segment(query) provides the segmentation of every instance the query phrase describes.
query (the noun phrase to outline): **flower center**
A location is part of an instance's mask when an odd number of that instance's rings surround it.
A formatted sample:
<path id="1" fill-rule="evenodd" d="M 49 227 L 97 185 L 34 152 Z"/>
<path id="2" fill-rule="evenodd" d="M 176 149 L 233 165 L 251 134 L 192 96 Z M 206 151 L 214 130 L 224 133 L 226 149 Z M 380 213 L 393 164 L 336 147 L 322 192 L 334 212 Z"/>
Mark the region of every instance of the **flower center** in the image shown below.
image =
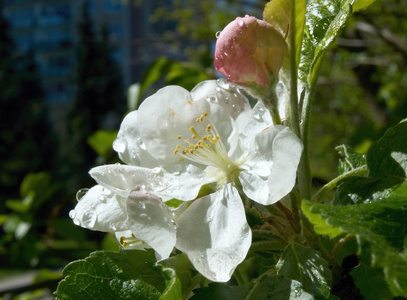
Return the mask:
<path id="1" fill-rule="evenodd" d="M 227 150 L 215 126 L 208 122 L 205 128 L 205 135 L 201 136 L 193 125 L 189 129 L 192 134 L 190 139 L 185 139 L 184 141 L 186 145 L 184 146 L 178 144 L 173 152 L 176 155 L 180 155 L 189 160 L 200 164 L 214 167 L 223 172 L 224 176 L 226 176 L 228 180 L 232 180 L 233 175 L 239 170 L 239 165 L 228 156 Z M 196 119 L 196 123 L 202 123 L 209 115 L 204 111 L 201 116 Z M 176 137 L 181 140 L 183 136 L 179 135 Z"/>

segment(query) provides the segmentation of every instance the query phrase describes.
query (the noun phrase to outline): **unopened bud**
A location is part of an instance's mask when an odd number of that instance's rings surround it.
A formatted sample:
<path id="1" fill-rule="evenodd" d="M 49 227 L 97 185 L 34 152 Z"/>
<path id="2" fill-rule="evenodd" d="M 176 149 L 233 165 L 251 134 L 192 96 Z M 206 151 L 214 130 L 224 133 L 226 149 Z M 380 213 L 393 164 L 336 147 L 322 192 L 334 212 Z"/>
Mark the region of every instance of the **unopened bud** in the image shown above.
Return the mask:
<path id="1" fill-rule="evenodd" d="M 287 47 L 286 41 L 279 31 L 266 22 L 247 15 L 243 18 L 239 17 L 226 26 L 225 28 L 218 36 L 215 53 L 215 60 L 214 64 L 217 71 L 226 76 L 228 80 L 242 86 L 252 87 L 267 86 L 274 84 L 279 71 L 282 66 Z"/>

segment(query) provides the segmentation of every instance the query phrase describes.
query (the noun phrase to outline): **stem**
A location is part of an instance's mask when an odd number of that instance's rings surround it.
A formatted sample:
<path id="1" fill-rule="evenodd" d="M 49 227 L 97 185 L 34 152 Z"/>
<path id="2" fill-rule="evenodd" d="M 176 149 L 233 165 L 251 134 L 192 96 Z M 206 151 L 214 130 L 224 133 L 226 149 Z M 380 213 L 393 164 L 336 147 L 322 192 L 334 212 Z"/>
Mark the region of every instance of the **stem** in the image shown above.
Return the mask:
<path id="1" fill-rule="evenodd" d="M 300 199 L 311 199 L 311 173 L 309 165 L 308 142 L 308 131 L 303 132 L 300 128 L 300 122 L 298 110 L 299 103 L 298 102 L 298 73 L 297 50 L 301 45 L 297 45 L 296 36 L 296 0 L 292 1 L 291 22 L 292 26 L 290 28 L 290 103 L 289 107 L 291 128 L 298 137 L 302 139 L 304 146 L 303 152 L 298 169 L 298 178 L 300 195 Z M 306 120 L 302 119 L 302 123 L 307 122 L 306 126 L 308 126 L 308 115 Z"/>
<path id="2" fill-rule="evenodd" d="M 304 147 L 299 166 L 298 175 L 299 179 L 299 183 L 300 193 L 301 199 L 311 199 L 311 173 L 309 161 L 309 127 L 311 111 L 311 98 L 314 90 L 313 88 L 305 95 L 304 100 L 302 113 L 301 120 L 302 118 L 301 129 L 301 134 Z"/>
<path id="3" fill-rule="evenodd" d="M 315 202 L 319 202 L 321 197 L 326 193 L 330 191 L 336 187 L 339 181 L 340 181 L 346 178 L 356 176 L 360 176 L 367 175 L 368 173 L 368 169 L 367 164 L 363 166 L 359 167 L 345 173 L 344 173 L 337 177 L 332 180 L 326 184 L 314 195 L 313 199 Z"/>
<path id="4" fill-rule="evenodd" d="M 183 299 L 187 299 L 189 298 L 192 291 L 195 288 L 205 279 L 202 275 L 198 273 L 195 277 L 192 278 L 189 285 L 186 289 L 183 295 Z"/>
<path id="5" fill-rule="evenodd" d="M 295 1 L 292 1 L 291 22 L 292 26 L 290 26 L 290 118 L 291 128 L 296 135 L 301 139 L 301 134 L 300 130 L 298 112 L 298 100 L 297 83 L 298 79 L 297 74 L 298 70 L 297 65 L 298 65 L 297 61 L 296 48 L 297 50 L 296 39 L 296 5 Z"/>
<path id="6" fill-rule="evenodd" d="M 347 234 L 346 236 L 340 239 L 333 249 L 330 255 L 333 261 L 339 249 L 350 240 L 355 236 L 351 234 Z"/>
<path id="7" fill-rule="evenodd" d="M 279 240 L 281 239 L 268 230 L 264 229 L 252 229 L 252 234 L 253 238 L 257 238 L 269 240 Z"/>
<path id="8" fill-rule="evenodd" d="M 278 98 L 276 92 L 276 84 L 273 84 L 269 89 L 266 101 L 263 101 L 266 107 L 270 112 L 273 122 L 274 125 L 278 125 L 282 123 L 279 113 L 278 106 Z"/>
<path id="9" fill-rule="evenodd" d="M 294 229 L 297 233 L 300 232 L 302 232 L 301 223 L 301 219 L 299 202 L 300 202 L 298 191 L 296 189 L 292 189 L 294 190 L 290 193 L 290 197 L 293 215 L 293 220 L 295 228 Z"/>
<path id="10" fill-rule="evenodd" d="M 253 253 L 253 252 L 269 250 L 278 251 L 280 252 L 281 251 L 286 247 L 287 243 L 278 238 L 275 239 L 277 240 L 271 241 L 263 241 L 253 242 L 250 248 L 249 253 Z"/>
<path id="11" fill-rule="evenodd" d="M 238 267 L 234 272 L 233 275 L 236 280 L 239 286 L 240 285 L 244 285 L 246 282 L 243 277 Z"/>

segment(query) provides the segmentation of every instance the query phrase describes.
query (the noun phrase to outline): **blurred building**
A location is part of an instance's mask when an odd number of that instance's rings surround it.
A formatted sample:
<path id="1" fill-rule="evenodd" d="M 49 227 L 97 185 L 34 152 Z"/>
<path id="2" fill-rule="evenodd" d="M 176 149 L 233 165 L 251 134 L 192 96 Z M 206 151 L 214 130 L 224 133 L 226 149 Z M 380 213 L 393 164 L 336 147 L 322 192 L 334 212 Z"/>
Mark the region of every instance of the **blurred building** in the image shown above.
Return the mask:
<path id="1" fill-rule="evenodd" d="M 157 36 L 164 31 L 168 24 L 160 23 L 150 23 L 149 19 L 154 10 L 159 6 L 169 6 L 171 1 L 160 0 L 156 1 L 116 0 L 2 0 L 3 4 L 2 12 L 11 25 L 11 34 L 20 52 L 34 51 L 36 60 L 43 86 L 47 94 L 47 100 L 50 106 L 65 107 L 73 98 L 75 94 L 75 58 L 78 36 L 77 23 L 81 21 L 83 8 L 85 2 L 95 26 L 95 31 L 99 31 L 104 25 L 107 30 L 112 50 L 112 56 L 121 68 L 124 87 L 138 81 L 143 70 L 153 61 L 163 55 L 175 58 L 180 56 L 179 49 L 172 49 L 167 45 L 161 45 Z"/>

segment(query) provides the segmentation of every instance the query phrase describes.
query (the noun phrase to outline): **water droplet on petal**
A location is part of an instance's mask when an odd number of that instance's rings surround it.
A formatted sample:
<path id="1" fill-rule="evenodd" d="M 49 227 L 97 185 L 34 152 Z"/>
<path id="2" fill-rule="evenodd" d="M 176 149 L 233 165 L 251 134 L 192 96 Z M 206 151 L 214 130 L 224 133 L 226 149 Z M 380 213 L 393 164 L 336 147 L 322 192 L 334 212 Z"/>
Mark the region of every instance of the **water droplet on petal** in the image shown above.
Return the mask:
<path id="1" fill-rule="evenodd" d="M 237 22 L 239 27 L 243 27 L 245 24 L 243 20 L 244 19 L 238 18 Z"/>
<path id="2" fill-rule="evenodd" d="M 206 220 L 207 222 L 211 222 L 214 218 L 214 215 L 209 215 L 211 216 L 208 216 Z"/>
<path id="3" fill-rule="evenodd" d="M 208 98 L 209 102 L 216 103 L 218 103 L 218 100 L 216 96 L 213 95 Z"/>
<path id="4" fill-rule="evenodd" d="M 161 168 L 154 168 L 153 171 L 153 173 L 157 175 L 161 175 L 163 173 L 163 169 Z"/>
<path id="5" fill-rule="evenodd" d="M 97 219 L 97 216 L 95 212 L 93 211 L 88 211 L 83 214 L 82 219 L 83 225 L 89 228 L 93 228 L 96 223 Z"/>
<path id="6" fill-rule="evenodd" d="M 217 39 L 218 37 L 219 39 L 219 37 L 221 33 L 221 31 L 217 31 L 215 35 Z"/>
<path id="7" fill-rule="evenodd" d="M 144 202 L 139 202 L 141 209 L 146 209 L 146 206 Z"/>
<path id="8" fill-rule="evenodd" d="M 78 226 L 82 225 L 81 224 L 79 220 L 80 219 L 73 219 L 73 223 Z"/>
<path id="9" fill-rule="evenodd" d="M 120 153 L 124 153 L 125 152 L 127 148 L 127 144 L 126 140 L 125 140 L 121 138 L 117 138 L 113 143 L 113 148 L 116 152 Z"/>
<path id="10" fill-rule="evenodd" d="M 112 191 L 106 188 L 102 188 L 102 191 L 103 195 L 107 196 L 111 196 L 112 195 Z"/>
<path id="11" fill-rule="evenodd" d="M 80 201 L 85 195 L 89 190 L 88 188 L 82 188 L 84 189 L 80 189 L 76 194 L 76 197 L 77 201 Z"/>
<path id="12" fill-rule="evenodd" d="M 228 90 L 230 87 L 230 85 L 225 79 L 221 78 L 220 79 L 216 79 L 218 80 L 216 81 L 218 86 L 226 90 Z"/>
<path id="13" fill-rule="evenodd" d="M 71 210 L 69 213 L 69 217 L 72 219 L 74 219 L 76 215 L 76 211 L 75 210 Z"/>
<path id="14" fill-rule="evenodd" d="M 106 197 L 105 196 L 101 194 L 101 196 L 100 194 L 98 198 L 100 202 L 105 203 L 106 203 Z"/>
<path id="15" fill-rule="evenodd" d="M 110 224 L 109 227 L 112 231 L 116 231 L 117 229 L 117 228 L 114 224 Z"/>

